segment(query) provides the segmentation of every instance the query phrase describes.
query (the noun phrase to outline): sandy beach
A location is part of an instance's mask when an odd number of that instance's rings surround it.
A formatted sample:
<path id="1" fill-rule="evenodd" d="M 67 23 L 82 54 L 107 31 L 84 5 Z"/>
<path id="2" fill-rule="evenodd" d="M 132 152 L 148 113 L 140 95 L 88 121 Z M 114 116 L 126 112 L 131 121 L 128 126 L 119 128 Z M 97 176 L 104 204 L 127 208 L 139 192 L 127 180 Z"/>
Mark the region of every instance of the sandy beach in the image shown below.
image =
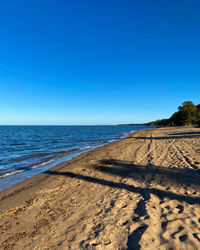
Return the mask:
<path id="1" fill-rule="evenodd" d="M 27 180 L 1 192 L 0 197 L 0 249 L 115 249 L 200 249 L 200 129 L 180 127 L 181 128 L 159 128 L 136 132 L 124 139 L 91 151 Z"/>

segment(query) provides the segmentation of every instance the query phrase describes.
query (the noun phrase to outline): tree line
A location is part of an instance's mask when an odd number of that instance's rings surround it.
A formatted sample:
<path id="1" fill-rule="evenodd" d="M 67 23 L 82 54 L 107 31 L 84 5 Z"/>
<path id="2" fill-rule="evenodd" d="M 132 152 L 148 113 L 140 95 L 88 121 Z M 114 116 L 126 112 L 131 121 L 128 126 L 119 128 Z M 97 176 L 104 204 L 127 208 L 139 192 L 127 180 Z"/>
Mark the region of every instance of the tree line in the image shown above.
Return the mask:
<path id="1" fill-rule="evenodd" d="M 189 125 L 200 126 L 200 104 L 196 105 L 192 104 L 194 103 L 190 101 L 187 101 L 182 104 L 182 105 L 178 107 L 178 111 L 174 113 L 173 113 L 171 117 L 167 119 L 163 119 L 155 121 L 149 123 L 149 125 L 158 126 L 185 126 Z"/>

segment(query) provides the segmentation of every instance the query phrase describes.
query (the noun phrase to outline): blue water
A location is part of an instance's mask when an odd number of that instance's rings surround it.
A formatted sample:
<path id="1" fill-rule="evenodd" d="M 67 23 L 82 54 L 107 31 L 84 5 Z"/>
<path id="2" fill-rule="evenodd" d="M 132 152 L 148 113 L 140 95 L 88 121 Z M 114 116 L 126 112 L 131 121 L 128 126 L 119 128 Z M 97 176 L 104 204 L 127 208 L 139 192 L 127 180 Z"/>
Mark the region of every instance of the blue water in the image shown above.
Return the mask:
<path id="1" fill-rule="evenodd" d="M 124 138 L 132 132 L 145 129 L 150 127 L 138 126 L 0 126 L 0 190 L 7 188 L 21 181 L 45 170 L 82 153 L 116 140 Z"/>

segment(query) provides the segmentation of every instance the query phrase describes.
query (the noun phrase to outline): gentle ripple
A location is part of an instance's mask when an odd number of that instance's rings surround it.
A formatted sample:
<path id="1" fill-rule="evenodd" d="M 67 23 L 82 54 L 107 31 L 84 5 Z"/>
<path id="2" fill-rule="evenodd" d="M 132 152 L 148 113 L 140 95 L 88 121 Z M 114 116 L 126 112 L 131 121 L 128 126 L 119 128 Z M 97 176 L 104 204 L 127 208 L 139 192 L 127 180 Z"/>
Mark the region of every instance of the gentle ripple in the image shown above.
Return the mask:
<path id="1" fill-rule="evenodd" d="M 63 161 L 70 159 L 74 156 L 115 140 L 118 140 L 125 137 L 132 132 L 145 129 L 150 127 L 138 126 L 0 126 L 0 190 L 5 188 L 45 170 Z M 9 186 L 7 181 L 4 180 L 12 175 L 16 176 L 9 179 Z M 22 174 L 23 171 L 23 178 L 21 178 Z"/>

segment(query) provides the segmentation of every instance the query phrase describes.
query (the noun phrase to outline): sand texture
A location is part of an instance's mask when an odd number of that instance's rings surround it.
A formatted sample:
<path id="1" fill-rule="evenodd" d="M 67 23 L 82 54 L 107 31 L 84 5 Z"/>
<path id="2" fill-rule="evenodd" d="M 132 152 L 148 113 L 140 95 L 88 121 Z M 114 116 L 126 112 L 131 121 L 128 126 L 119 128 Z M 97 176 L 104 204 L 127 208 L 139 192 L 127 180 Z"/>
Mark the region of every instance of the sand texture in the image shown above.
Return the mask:
<path id="1" fill-rule="evenodd" d="M 200 249 L 200 129 L 192 128 L 159 128 L 135 133 L 125 139 L 91 151 L 36 176 L 0 193 L 0 249 L 112 249 L 190 249 Z"/>

